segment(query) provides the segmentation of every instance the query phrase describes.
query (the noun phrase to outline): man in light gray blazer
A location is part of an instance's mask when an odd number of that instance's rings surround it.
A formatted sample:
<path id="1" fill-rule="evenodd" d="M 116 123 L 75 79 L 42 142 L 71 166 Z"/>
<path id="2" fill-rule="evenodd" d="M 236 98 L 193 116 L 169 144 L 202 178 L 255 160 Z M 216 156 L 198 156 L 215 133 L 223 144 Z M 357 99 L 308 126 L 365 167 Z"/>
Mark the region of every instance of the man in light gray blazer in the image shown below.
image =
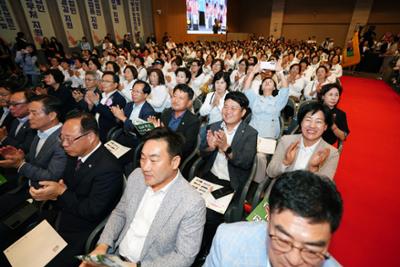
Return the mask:
<path id="1" fill-rule="evenodd" d="M 310 103 L 300 110 L 298 116 L 298 120 L 301 126 L 301 134 L 283 136 L 279 142 L 277 148 L 267 169 L 267 173 L 269 177 L 274 178 L 284 172 L 302 169 L 311 171 L 319 175 L 323 175 L 333 179 L 338 164 L 339 156 L 338 150 L 323 140 L 322 135 L 326 129 L 332 125 L 332 119 L 329 108 L 319 103 Z"/>
<path id="2" fill-rule="evenodd" d="M 141 156 L 141 168 L 137 169 L 129 176 L 127 186 L 119 203 L 112 213 L 99 240 L 97 248 L 91 254 L 95 255 L 107 253 L 118 254 L 124 261 L 131 262 L 131 266 L 191 266 L 200 248 L 205 220 L 206 210 L 204 200 L 190 185 L 182 176 L 179 171 L 180 155 L 183 141 L 181 137 L 166 128 L 156 128 L 146 137 Z M 89 263 L 84 262 L 80 266 L 90 266 Z"/>
<path id="3" fill-rule="evenodd" d="M 34 138 L 27 155 L 26 156 L 23 150 L 12 146 L 7 146 L 0 149 L 0 154 L 6 159 L 0 162 L 0 166 L 5 167 L 12 167 L 17 168 L 18 175 L 28 178 L 32 186 L 40 187 L 39 181 L 46 180 L 51 180 L 58 181 L 62 176 L 66 167 L 67 157 L 65 152 L 61 146 L 59 137 L 62 124 L 58 121 L 61 113 L 61 102 L 56 97 L 43 95 L 33 98 L 29 104 L 29 124 L 31 129 L 37 130 L 37 134 Z"/>

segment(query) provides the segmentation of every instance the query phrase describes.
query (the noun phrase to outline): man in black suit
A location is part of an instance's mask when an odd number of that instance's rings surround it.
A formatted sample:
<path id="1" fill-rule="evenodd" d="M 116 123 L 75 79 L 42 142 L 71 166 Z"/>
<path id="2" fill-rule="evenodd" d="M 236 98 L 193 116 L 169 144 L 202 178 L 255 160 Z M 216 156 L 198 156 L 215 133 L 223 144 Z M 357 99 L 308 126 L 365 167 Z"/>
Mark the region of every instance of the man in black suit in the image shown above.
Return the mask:
<path id="1" fill-rule="evenodd" d="M 13 122 L 14 118 L 10 112 L 8 104 L 12 93 L 10 85 L 5 83 L 1 83 L 0 86 L 0 127 L 6 127 L 7 131 L 9 132 L 11 128 L 12 120 Z"/>
<path id="2" fill-rule="evenodd" d="M 252 165 L 256 154 L 257 140 L 257 131 L 242 120 L 248 110 L 249 101 L 243 93 L 239 92 L 231 92 L 226 95 L 222 112 L 223 120 L 210 125 L 207 134 L 207 144 L 201 148 L 201 155 L 206 162 L 202 170 L 200 177 L 213 183 L 232 189 L 235 193 L 228 209 L 237 204 L 242 190 L 250 174 Z M 207 208 L 207 216 L 201 251 L 198 257 L 204 257 L 208 252 L 214 235 L 218 225 L 224 222 L 224 215 Z"/>
<path id="3" fill-rule="evenodd" d="M 108 216 L 119 200 L 122 192 L 123 182 L 122 171 L 116 159 L 101 143 L 99 137 L 99 129 L 96 120 L 91 114 L 79 113 L 69 115 L 62 128 L 60 139 L 66 153 L 72 157 L 68 160 L 64 178 L 58 182 L 50 181 L 40 181 L 41 189 L 30 188 L 30 194 L 36 201 L 56 199 L 55 203 L 58 213 L 57 219 L 53 226 L 69 245 L 46 266 L 78 266 L 77 262 L 73 256 L 84 253 L 84 245 L 92 230 L 103 220 Z"/>
<path id="4" fill-rule="evenodd" d="M 9 105 L 11 113 L 15 118 L 11 125 L 10 132 L 7 131 L 6 127 L 0 128 L 0 142 L 2 146 L 10 145 L 23 150 L 27 154 L 29 150 L 34 137 L 36 134 L 36 130 L 31 129 L 28 119 L 29 112 L 28 107 L 28 100 L 29 98 L 27 92 L 24 90 L 18 90 L 11 95 Z"/>
<path id="5" fill-rule="evenodd" d="M 100 89 L 103 91 L 101 101 L 100 99 L 100 95 L 92 91 L 87 91 L 85 96 L 85 100 L 91 113 L 98 115 L 98 120 L 100 131 L 100 139 L 103 143 L 107 141 L 107 135 L 109 130 L 114 127 L 118 125 L 116 119 L 111 111 L 111 107 L 115 106 L 119 106 L 120 108 L 124 108 L 126 104 L 125 98 L 119 93 L 117 89 L 119 85 L 119 76 L 109 71 L 105 71 L 100 82 Z"/>
<path id="6" fill-rule="evenodd" d="M 182 150 L 182 158 L 185 159 L 196 147 L 200 126 L 200 122 L 199 118 L 192 113 L 189 109 L 192 105 L 192 101 L 194 94 L 193 90 L 188 85 L 184 84 L 177 84 L 173 91 L 173 95 L 171 99 L 171 108 L 165 109 L 161 115 L 161 124 L 173 131 L 181 134 L 185 139 L 185 141 Z M 155 121 L 153 117 L 151 120 L 158 127 L 160 123 Z"/>

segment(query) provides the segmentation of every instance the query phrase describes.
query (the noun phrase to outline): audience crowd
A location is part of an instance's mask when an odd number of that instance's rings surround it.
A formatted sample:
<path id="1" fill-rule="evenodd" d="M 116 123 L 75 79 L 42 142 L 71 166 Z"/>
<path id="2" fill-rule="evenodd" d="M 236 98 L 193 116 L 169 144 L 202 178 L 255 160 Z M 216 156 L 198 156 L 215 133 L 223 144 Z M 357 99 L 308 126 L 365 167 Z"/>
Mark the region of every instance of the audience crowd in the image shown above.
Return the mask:
<path id="1" fill-rule="evenodd" d="M 98 224 L 107 222 L 93 254 L 113 253 L 135 266 L 201 266 L 235 266 L 228 253 L 242 253 L 238 246 L 237 251 L 224 251 L 235 242 L 256 246 L 245 239 L 228 239 L 233 235 L 260 235 L 259 246 L 250 258 L 242 257 L 242 266 L 265 266 L 268 257 L 273 266 L 337 266 L 334 260 L 329 260 L 328 247 L 331 235 L 338 227 L 342 210 L 341 201 L 333 182 L 343 142 L 350 132 L 345 112 L 336 106 L 344 91 L 340 81 L 343 71 L 341 66 L 342 50 L 331 42 L 319 44 L 311 41 L 290 41 L 268 37 L 243 41 L 174 43 L 171 38 L 162 44 L 151 42 L 135 45 L 126 38 L 120 47 L 107 35 L 100 47 L 92 48 L 85 38 L 79 44 L 80 53 L 66 53 L 57 38 L 43 39 L 42 47 L 46 61 L 39 64 L 36 49 L 19 33 L 14 47 L 16 54 L 10 65 L 15 64 L 27 79 L 23 85 L 2 81 L 0 85 L 0 169 L 9 181 L 0 187 L 2 203 L 13 203 L 0 214 L 7 214 L 20 203 L 31 197 L 40 209 L 37 221 L 46 218 L 68 243 L 67 247 L 50 262 L 48 266 L 79 266 L 75 255 L 85 254 L 85 242 Z M 229 215 L 234 209 L 243 209 L 241 196 L 255 165 L 256 171 L 254 182 L 259 185 L 269 179 L 277 180 L 277 188 L 271 192 L 271 222 L 255 227 L 242 224 L 218 227 L 225 222 L 232 222 Z M 235 193 L 224 215 L 206 207 L 204 201 L 188 184 L 189 174 L 185 165 L 191 167 L 197 156 L 202 159 L 202 166 L 195 175 L 220 186 L 226 191 Z M 132 149 L 118 160 L 103 145 L 111 139 Z M 260 151 L 258 144 L 263 139 L 277 140 L 277 148 L 272 157 Z M 156 128 L 144 135 L 137 126 L 146 121 Z M 291 231 L 296 221 L 302 221 L 305 233 Z M 315 192 L 329 192 L 329 196 L 315 196 Z M 87 261 L 80 266 L 91 266 Z M 310 210 L 301 206 L 310 204 Z"/>

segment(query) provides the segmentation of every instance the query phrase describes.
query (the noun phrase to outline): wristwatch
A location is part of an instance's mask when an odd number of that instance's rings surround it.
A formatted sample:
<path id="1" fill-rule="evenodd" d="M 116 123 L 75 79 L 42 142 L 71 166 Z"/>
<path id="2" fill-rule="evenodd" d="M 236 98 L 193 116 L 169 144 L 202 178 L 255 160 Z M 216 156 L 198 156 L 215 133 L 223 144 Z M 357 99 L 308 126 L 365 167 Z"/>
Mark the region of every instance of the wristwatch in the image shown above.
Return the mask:
<path id="1" fill-rule="evenodd" d="M 228 157 L 228 155 L 232 153 L 232 149 L 230 145 L 225 152 L 224 152 L 226 157 Z"/>

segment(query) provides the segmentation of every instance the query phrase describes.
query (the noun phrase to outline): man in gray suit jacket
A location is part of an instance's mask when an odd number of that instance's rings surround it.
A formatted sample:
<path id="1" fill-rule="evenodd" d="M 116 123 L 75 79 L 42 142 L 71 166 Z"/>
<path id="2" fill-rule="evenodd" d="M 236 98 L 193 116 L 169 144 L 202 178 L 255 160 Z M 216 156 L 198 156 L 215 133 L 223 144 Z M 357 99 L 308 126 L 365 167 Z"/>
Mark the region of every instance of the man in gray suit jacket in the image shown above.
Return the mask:
<path id="1" fill-rule="evenodd" d="M 28 178 L 32 186 L 39 187 L 38 181 L 43 180 L 52 180 L 56 181 L 62 177 L 67 161 L 67 157 L 60 143 L 59 137 L 62 124 L 59 121 L 61 102 L 56 98 L 52 96 L 46 96 L 42 95 L 32 99 L 29 104 L 29 122 L 31 129 L 39 130 L 34 138 L 29 152 L 26 156 L 22 149 L 18 149 L 12 146 L 7 146 L 0 149 L 0 154 L 6 159 L 0 162 L 0 166 L 5 167 L 12 167 L 17 168 L 19 175 Z"/>
<path id="2" fill-rule="evenodd" d="M 204 227 L 206 210 L 204 201 L 182 176 L 179 171 L 180 156 L 183 142 L 181 137 L 167 128 L 156 128 L 146 136 L 141 155 L 141 168 L 136 169 L 129 177 L 127 187 L 119 203 L 112 213 L 101 236 L 96 249 L 91 254 L 96 255 L 108 253 L 113 253 L 118 255 L 124 260 L 132 264 L 128 266 L 190 266 L 199 251 Z M 80 266 L 90 266 L 89 263 L 84 262 Z"/>
<path id="3" fill-rule="evenodd" d="M 332 119 L 329 108 L 319 103 L 310 103 L 299 111 L 298 120 L 300 124 L 302 133 L 297 135 L 288 135 L 282 137 L 272 158 L 271 162 L 268 166 L 267 171 L 268 176 L 273 178 L 285 172 L 302 169 L 326 176 L 333 180 L 335 174 L 339 158 L 338 150 L 326 142 L 322 139 L 322 135 L 326 129 L 331 127 L 332 123 Z"/>

